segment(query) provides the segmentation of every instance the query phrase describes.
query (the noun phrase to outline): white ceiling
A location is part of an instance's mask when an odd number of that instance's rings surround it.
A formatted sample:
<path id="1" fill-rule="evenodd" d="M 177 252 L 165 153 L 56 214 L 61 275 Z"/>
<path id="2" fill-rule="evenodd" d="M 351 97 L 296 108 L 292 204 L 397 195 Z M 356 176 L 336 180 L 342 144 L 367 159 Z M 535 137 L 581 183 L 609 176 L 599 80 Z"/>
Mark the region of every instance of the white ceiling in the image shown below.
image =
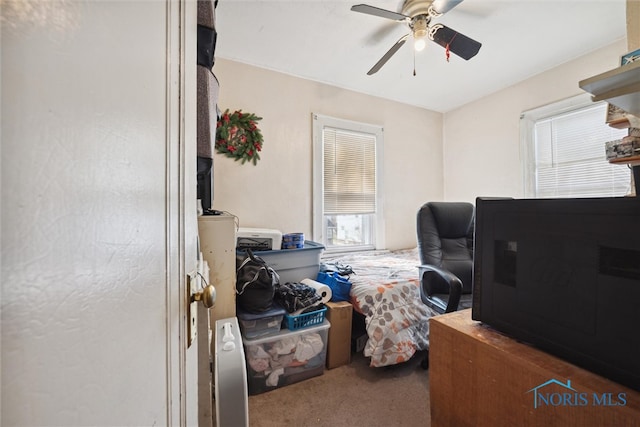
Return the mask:
<path id="1" fill-rule="evenodd" d="M 378 17 L 350 11 L 352 5 L 362 3 L 400 13 L 403 0 L 355 0 L 351 1 L 303 0 L 291 1 L 269 0 L 219 0 L 216 12 L 217 41 L 216 56 L 336 86 L 441 112 L 446 112 L 623 38 L 626 34 L 626 0 L 466 0 L 441 17 L 433 19 L 432 24 L 440 22 L 483 44 L 478 54 L 467 62 L 451 53 L 450 63 L 446 61 L 444 49 L 431 41 L 424 51 L 415 54 L 416 76 L 413 76 L 413 47 L 408 41 L 378 73 L 371 76 L 365 74 L 399 38 L 409 32 L 405 24 Z"/>

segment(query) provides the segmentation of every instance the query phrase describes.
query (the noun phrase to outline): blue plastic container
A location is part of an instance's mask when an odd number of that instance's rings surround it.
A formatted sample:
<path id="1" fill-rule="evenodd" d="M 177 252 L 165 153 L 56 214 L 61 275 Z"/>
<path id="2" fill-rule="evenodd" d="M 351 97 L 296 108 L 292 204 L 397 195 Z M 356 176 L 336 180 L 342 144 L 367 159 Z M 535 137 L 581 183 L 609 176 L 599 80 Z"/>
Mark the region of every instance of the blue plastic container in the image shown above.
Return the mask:
<path id="1" fill-rule="evenodd" d="M 305 328 L 321 324 L 324 322 L 326 312 L 328 308 L 322 308 L 322 309 L 315 311 L 310 312 L 297 315 L 293 315 L 285 314 L 285 320 L 287 329 L 292 330 L 296 330 Z"/>
<path id="2" fill-rule="evenodd" d="M 304 233 L 289 233 L 282 236 L 282 249 L 298 249 L 304 247 Z"/>

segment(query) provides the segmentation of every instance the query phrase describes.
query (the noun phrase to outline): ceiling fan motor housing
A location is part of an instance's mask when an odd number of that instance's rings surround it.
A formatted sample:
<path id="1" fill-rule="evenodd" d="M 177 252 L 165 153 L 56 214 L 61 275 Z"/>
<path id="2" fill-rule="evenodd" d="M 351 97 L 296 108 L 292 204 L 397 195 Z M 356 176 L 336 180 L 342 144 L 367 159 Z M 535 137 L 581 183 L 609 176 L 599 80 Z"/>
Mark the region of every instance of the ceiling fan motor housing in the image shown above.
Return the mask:
<path id="1" fill-rule="evenodd" d="M 410 28 L 411 28 L 413 32 L 413 36 L 417 39 L 418 38 L 426 37 L 429 29 L 428 24 L 430 20 L 427 16 L 420 15 L 413 18 L 410 24 Z"/>
<path id="2" fill-rule="evenodd" d="M 403 5 L 402 10 L 402 14 L 413 18 L 420 15 L 424 15 L 429 16 L 431 12 L 430 13 L 430 8 L 433 1 L 427 0 L 406 0 Z"/>

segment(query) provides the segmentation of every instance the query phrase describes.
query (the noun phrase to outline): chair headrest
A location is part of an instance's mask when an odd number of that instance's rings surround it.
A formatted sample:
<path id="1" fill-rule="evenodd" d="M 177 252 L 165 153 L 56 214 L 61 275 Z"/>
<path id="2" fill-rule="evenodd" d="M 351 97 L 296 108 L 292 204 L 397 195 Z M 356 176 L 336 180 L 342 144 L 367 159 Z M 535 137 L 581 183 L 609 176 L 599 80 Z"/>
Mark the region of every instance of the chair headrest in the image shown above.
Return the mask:
<path id="1" fill-rule="evenodd" d="M 474 208 L 473 204 L 466 202 L 428 202 L 425 206 L 429 208 L 434 217 L 439 234 L 441 238 L 453 239 L 467 236 L 473 224 L 474 218 Z"/>

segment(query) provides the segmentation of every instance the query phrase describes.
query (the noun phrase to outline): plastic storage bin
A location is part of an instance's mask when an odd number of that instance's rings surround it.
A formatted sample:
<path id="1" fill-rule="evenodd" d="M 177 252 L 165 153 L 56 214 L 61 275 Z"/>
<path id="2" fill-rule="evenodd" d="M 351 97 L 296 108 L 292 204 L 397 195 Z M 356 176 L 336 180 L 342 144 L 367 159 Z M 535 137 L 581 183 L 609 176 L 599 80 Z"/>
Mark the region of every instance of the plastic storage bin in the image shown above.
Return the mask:
<path id="1" fill-rule="evenodd" d="M 272 335 L 280 331 L 284 315 L 286 314 L 286 310 L 280 306 L 274 303 L 273 308 L 262 313 L 250 313 L 237 306 L 237 315 L 243 335 L 247 338 L 251 339 L 263 336 Z"/>
<path id="2" fill-rule="evenodd" d="M 324 374 L 330 323 L 325 319 L 322 324 L 308 328 L 292 331 L 285 329 L 274 335 L 255 339 L 242 338 L 246 357 L 248 390 L 250 395 L 255 395 Z"/>
<path id="3" fill-rule="evenodd" d="M 289 249 L 265 251 L 253 251 L 254 255 L 258 256 L 261 258 L 278 273 L 281 283 L 294 282 L 299 282 L 306 278 L 315 280 L 319 271 L 321 253 L 324 249 L 323 245 L 309 240 L 305 240 L 304 247 L 296 249 Z M 236 252 L 238 266 L 243 261 L 246 256 L 245 252 L 240 250 Z"/>

